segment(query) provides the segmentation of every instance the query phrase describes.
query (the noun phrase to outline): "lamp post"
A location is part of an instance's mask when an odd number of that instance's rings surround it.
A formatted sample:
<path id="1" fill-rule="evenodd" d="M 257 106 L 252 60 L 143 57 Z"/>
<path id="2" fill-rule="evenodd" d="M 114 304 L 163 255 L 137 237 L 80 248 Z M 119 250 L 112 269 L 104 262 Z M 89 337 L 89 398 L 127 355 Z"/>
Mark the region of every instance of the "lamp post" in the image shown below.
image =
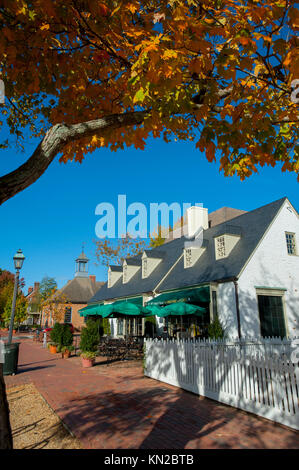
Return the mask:
<path id="1" fill-rule="evenodd" d="M 23 254 L 21 249 L 19 249 L 13 258 L 16 272 L 15 276 L 14 289 L 13 295 L 12 306 L 11 316 L 9 330 L 8 340 L 8 344 L 11 344 L 14 321 L 15 312 L 16 300 L 19 282 L 19 273 L 25 259 L 25 257 Z"/>

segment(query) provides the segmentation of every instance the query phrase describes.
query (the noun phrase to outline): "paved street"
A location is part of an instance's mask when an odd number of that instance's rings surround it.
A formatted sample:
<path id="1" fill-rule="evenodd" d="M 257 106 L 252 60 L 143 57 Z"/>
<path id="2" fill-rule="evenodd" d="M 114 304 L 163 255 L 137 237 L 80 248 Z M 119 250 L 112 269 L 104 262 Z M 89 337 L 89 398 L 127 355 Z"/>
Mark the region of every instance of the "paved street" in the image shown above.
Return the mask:
<path id="1" fill-rule="evenodd" d="M 38 390 L 75 436 L 79 438 L 85 448 L 108 449 L 215 449 L 225 448 L 244 449 L 271 449 L 278 448 L 299 449 L 299 433 L 268 421 L 205 398 L 199 397 L 175 387 L 144 377 L 140 366 L 128 364 L 112 365 L 107 366 L 102 358 L 98 358 L 96 366 L 90 369 L 82 369 L 80 358 L 75 357 L 65 360 L 61 359 L 59 354 L 51 355 L 47 349 L 27 338 L 22 340 L 20 347 L 19 370 L 17 376 L 7 376 L 5 380 L 8 387 L 24 383 L 34 383 Z"/>

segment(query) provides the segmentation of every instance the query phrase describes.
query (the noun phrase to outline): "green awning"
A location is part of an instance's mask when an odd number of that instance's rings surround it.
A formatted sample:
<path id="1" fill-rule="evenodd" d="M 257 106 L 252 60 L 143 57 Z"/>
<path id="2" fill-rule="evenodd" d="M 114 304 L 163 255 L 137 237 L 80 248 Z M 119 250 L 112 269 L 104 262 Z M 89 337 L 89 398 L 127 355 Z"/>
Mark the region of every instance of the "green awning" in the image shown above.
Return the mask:
<path id="1" fill-rule="evenodd" d="M 100 315 L 101 307 L 104 305 L 100 304 L 90 304 L 92 305 L 87 305 L 87 306 L 79 310 L 80 316 L 87 317 L 85 316 L 92 315 Z"/>
<path id="2" fill-rule="evenodd" d="M 147 310 L 148 309 L 155 315 L 159 317 L 177 316 L 181 316 L 192 315 L 201 316 L 206 313 L 206 309 L 204 308 L 183 302 L 175 302 L 163 307 L 155 305 L 147 306 Z"/>
<path id="3" fill-rule="evenodd" d="M 114 305 L 118 304 L 122 302 L 127 302 L 132 303 L 136 305 L 141 306 L 143 305 L 143 297 L 141 296 L 137 296 L 139 297 L 135 297 L 124 299 L 119 300 L 113 303 Z"/>
<path id="4" fill-rule="evenodd" d="M 208 286 L 204 286 L 192 289 L 187 289 L 176 291 L 169 292 L 161 294 L 151 300 L 147 304 L 148 306 L 153 305 L 166 305 L 170 304 L 174 302 L 195 302 L 208 303 L 210 300 L 210 289 L 209 284 Z"/>
<path id="5" fill-rule="evenodd" d="M 122 302 L 118 301 L 112 304 L 103 305 L 100 311 L 103 317 L 115 318 L 121 316 L 137 316 L 141 317 L 152 316 L 152 312 L 148 309 L 139 305 L 132 303 L 128 301 L 124 301 Z"/>
<path id="6" fill-rule="evenodd" d="M 143 303 L 143 297 L 141 296 L 137 296 L 139 297 L 134 297 L 123 300 L 119 300 L 115 302 L 112 304 L 105 304 L 101 303 L 88 305 L 85 307 L 79 310 L 80 316 L 97 315 L 102 317 L 107 315 L 111 305 L 115 305 L 120 304 L 126 302 L 142 307 Z M 109 306 L 108 310 L 105 308 Z"/>

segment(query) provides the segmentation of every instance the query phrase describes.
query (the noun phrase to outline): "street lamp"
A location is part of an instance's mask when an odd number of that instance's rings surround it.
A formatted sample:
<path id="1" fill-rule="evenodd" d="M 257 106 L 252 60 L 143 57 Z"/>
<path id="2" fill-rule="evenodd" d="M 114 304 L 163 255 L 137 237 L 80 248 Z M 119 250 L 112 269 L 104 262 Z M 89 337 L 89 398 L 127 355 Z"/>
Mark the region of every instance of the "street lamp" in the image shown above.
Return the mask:
<path id="1" fill-rule="evenodd" d="M 25 257 L 23 254 L 21 249 L 19 249 L 13 258 L 16 272 L 15 276 L 14 289 L 13 295 L 12 306 L 11 316 L 9 330 L 8 340 L 8 344 L 10 344 L 12 340 L 12 336 L 14 321 L 15 312 L 16 300 L 19 282 L 19 273 L 25 259 Z"/>

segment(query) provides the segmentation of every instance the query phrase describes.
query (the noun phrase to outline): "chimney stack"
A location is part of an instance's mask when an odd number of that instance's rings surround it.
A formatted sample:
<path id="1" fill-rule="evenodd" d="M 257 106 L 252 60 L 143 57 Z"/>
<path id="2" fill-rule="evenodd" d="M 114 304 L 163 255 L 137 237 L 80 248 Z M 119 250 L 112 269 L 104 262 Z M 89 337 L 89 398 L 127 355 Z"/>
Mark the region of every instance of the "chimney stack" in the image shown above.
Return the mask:
<path id="1" fill-rule="evenodd" d="M 96 276 L 94 275 L 89 275 L 90 280 L 94 283 L 96 282 Z"/>
<path id="2" fill-rule="evenodd" d="M 39 288 L 40 284 L 39 282 L 35 282 L 34 285 L 34 289 L 36 292 Z"/>
<path id="3" fill-rule="evenodd" d="M 192 206 L 187 209 L 186 213 L 187 217 L 187 234 L 185 234 L 189 237 L 193 237 L 196 233 L 201 226 L 205 231 L 209 227 L 208 222 L 208 209 L 206 208 L 201 207 L 197 206 Z"/>

